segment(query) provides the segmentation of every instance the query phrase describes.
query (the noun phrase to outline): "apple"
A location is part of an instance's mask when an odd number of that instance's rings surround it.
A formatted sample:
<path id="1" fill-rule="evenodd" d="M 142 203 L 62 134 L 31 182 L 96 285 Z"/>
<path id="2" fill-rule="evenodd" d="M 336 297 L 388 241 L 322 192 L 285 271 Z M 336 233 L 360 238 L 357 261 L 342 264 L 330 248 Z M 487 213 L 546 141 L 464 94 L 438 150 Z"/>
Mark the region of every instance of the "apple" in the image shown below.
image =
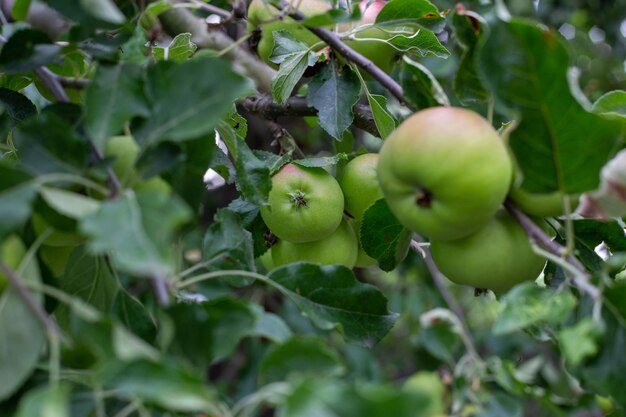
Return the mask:
<path id="1" fill-rule="evenodd" d="M 392 212 L 403 225 L 415 232 L 437 240 L 458 239 L 477 231 L 493 217 L 505 199 L 511 182 L 512 164 L 506 146 L 488 121 L 473 111 L 452 107 L 435 107 L 417 112 L 405 120 L 385 141 L 380 152 L 377 174 L 385 198 Z"/>
<path id="2" fill-rule="evenodd" d="M 0 245 L 0 260 L 8 267 L 13 270 L 17 269 L 26 253 L 27 249 L 21 239 L 16 235 L 9 235 Z M 7 278 L 3 271 L 0 270 L 0 292 L 1 294 L 7 284 Z"/>
<path id="3" fill-rule="evenodd" d="M 263 266 L 267 271 L 272 271 L 275 267 L 272 257 L 271 247 L 262 255 L 258 257 L 259 260 Z"/>
<path id="4" fill-rule="evenodd" d="M 337 180 L 322 168 L 314 167 L 304 167 L 291 163 L 285 165 L 272 178 L 272 188 L 268 197 L 268 205 L 261 207 L 260 212 L 265 223 L 273 234 L 282 240 L 297 243 L 312 242 L 328 237 L 336 230 L 343 218 L 344 202 L 344 197 Z"/>
<path id="5" fill-rule="evenodd" d="M 549 193 L 533 193 L 518 187 L 513 187 L 510 191 L 509 196 L 514 203 L 523 211 L 528 214 L 543 217 L 555 217 L 564 215 L 563 193 L 558 191 Z M 575 210 L 579 199 L 579 195 L 573 195 L 569 196 L 570 214 Z"/>
<path id="6" fill-rule="evenodd" d="M 172 194 L 172 189 L 169 183 L 159 176 L 155 176 L 147 180 L 140 181 L 136 183 L 133 187 L 134 190 L 144 192 L 152 192 L 168 194 Z"/>
<path id="7" fill-rule="evenodd" d="M 123 136 L 114 136 L 107 139 L 104 150 L 104 156 L 114 158 L 111 167 L 121 182 L 126 185 L 131 184 L 135 179 L 134 166 L 140 150 L 138 145 L 132 136 L 125 135 Z"/>
<path id="8" fill-rule="evenodd" d="M 358 245 L 356 236 L 352 228 L 348 222 L 344 219 L 334 233 L 323 239 L 311 242 L 303 243 L 294 243 L 283 240 L 281 240 L 272 247 L 271 252 L 275 268 L 276 267 L 295 262 L 309 262 L 324 265 L 342 265 L 349 268 L 353 268 L 357 259 Z"/>
<path id="9" fill-rule="evenodd" d="M 455 240 L 431 240 L 430 247 L 433 259 L 442 273 L 449 279 L 458 284 L 467 285 L 481 289 L 489 289 L 497 293 L 505 292 L 517 284 L 522 282 L 536 279 L 544 268 L 546 260 L 533 252 L 527 234 L 515 219 L 505 210 L 500 210 L 485 226 L 468 236 Z"/>

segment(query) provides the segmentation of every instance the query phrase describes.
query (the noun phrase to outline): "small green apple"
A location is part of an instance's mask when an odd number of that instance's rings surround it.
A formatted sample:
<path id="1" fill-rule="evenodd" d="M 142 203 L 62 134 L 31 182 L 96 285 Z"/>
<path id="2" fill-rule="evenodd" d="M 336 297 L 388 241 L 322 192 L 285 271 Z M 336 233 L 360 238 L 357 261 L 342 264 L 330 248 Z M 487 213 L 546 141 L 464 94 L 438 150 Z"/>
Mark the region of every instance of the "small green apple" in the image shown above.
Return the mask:
<path id="1" fill-rule="evenodd" d="M 27 250 L 22 240 L 16 235 L 9 235 L 0 245 L 0 260 L 7 266 L 13 270 L 17 269 L 26 253 Z M 0 271 L 0 292 L 1 294 L 7 284 L 7 278 L 3 271 Z"/>
<path id="2" fill-rule="evenodd" d="M 134 166 L 140 150 L 138 145 L 132 136 L 125 135 L 123 136 L 115 136 L 108 138 L 105 144 L 104 153 L 105 157 L 113 157 L 114 159 L 111 167 L 121 182 L 126 185 L 131 184 L 135 178 Z"/>
<path id="3" fill-rule="evenodd" d="M 334 233 L 323 239 L 311 242 L 303 243 L 293 243 L 282 240 L 273 246 L 271 250 L 273 262 L 276 267 L 299 261 L 315 263 L 322 265 L 342 265 L 349 268 L 353 268 L 357 259 L 358 247 L 356 236 L 352 228 L 348 222 L 344 219 Z"/>
<path id="4" fill-rule="evenodd" d="M 405 120 L 385 141 L 379 154 L 378 177 L 384 196 L 392 212 L 402 224 L 415 232 L 438 240 L 457 239 L 468 235 L 480 229 L 492 218 L 505 200 L 511 182 L 512 164 L 506 146 L 490 123 L 478 114 L 466 109 L 450 107 L 433 107 L 416 113 Z"/>
<path id="5" fill-rule="evenodd" d="M 367 153 L 356 157 L 349 162 L 344 168 L 338 178 L 339 184 L 343 192 L 345 201 L 345 209 L 352 217 L 361 219 L 363 214 L 368 207 L 381 198 L 383 198 L 383 194 L 378 182 L 377 174 L 378 154 L 372 153 Z"/>
<path id="6" fill-rule="evenodd" d="M 312 167 L 304 167 L 293 164 L 286 164 L 272 178 L 272 188 L 268 197 L 268 205 L 261 207 L 260 212 L 264 221 L 272 233 L 282 240 L 297 243 L 312 242 L 328 237 L 336 230 L 343 218 L 344 198 L 340 187 L 335 178 L 322 168 Z"/>
<path id="7" fill-rule="evenodd" d="M 517 284 L 537 278 L 545 266 L 545 259 L 535 254 L 532 249 L 527 234 L 515 219 L 506 210 L 501 210 L 482 228 L 470 235 L 456 240 L 431 240 L 430 245 L 432 256 L 439 269 L 447 278 L 456 283 L 482 289 L 490 289 L 497 293 L 505 292 Z"/>
<path id="8" fill-rule="evenodd" d="M 172 191 L 170 184 L 162 178 L 158 176 L 151 178 L 147 180 L 137 182 L 133 187 L 134 190 L 139 191 L 154 192 L 170 194 Z"/>
<path id="9" fill-rule="evenodd" d="M 263 266 L 267 271 L 272 271 L 275 267 L 274 262 L 272 258 L 272 253 L 270 248 L 262 255 L 258 258 Z"/>

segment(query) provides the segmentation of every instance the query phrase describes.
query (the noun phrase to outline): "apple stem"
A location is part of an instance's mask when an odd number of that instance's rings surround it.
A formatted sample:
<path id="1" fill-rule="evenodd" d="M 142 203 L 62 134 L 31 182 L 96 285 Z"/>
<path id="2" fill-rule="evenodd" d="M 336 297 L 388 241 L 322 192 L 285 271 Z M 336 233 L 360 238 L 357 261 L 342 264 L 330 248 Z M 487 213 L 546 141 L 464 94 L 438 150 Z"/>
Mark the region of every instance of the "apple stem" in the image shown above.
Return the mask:
<path id="1" fill-rule="evenodd" d="M 306 194 L 300 190 L 297 190 L 292 193 L 289 193 L 292 199 L 293 204 L 295 208 L 295 209 L 299 209 L 302 207 L 308 207 L 308 204 L 306 198 Z"/>
<path id="2" fill-rule="evenodd" d="M 426 208 L 430 208 L 432 204 L 433 197 L 433 193 L 430 190 L 420 187 L 416 195 L 416 203 L 419 207 Z"/>

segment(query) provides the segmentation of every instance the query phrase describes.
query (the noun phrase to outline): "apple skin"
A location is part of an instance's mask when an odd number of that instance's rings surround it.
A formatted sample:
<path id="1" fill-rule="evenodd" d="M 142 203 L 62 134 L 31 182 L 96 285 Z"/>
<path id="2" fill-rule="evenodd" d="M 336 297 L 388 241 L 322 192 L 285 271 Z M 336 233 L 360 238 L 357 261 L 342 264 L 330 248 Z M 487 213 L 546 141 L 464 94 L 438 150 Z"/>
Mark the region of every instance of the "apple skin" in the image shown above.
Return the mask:
<path id="1" fill-rule="evenodd" d="M 514 203 L 524 212 L 531 215 L 543 217 L 557 217 L 565 214 L 563 208 L 562 193 L 558 191 L 550 193 L 532 193 L 520 188 L 515 187 L 510 190 L 509 196 Z M 570 195 L 570 213 L 575 210 L 580 196 L 578 195 Z"/>
<path id="2" fill-rule="evenodd" d="M 303 167 L 293 164 L 288 164 L 272 177 L 272 188 L 268 197 L 268 206 L 261 206 L 260 213 L 265 223 L 271 231 L 280 239 L 295 243 L 311 242 L 326 238 L 334 232 L 342 221 L 344 206 L 344 197 L 337 180 L 322 168 Z"/>
<path id="3" fill-rule="evenodd" d="M 352 217 L 361 219 L 365 210 L 378 200 L 384 196 L 378 182 L 377 174 L 378 154 L 372 153 L 368 153 L 357 156 L 348 162 L 339 176 L 338 181 L 343 193 L 345 201 L 345 209 Z"/>
<path id="4" fill-rule="evenodd" d="M 19 266 L 27 250 L 21 239 L 16 235 L 9 235 L 0 245 L 0 260 L 11 269 L 15 271 Z M 7 284 L 8 277 L 0 270 L 0 294 L 2 293 Z"/>
<path id="5" fill-rule="evenodd" d="M 350 224 L 344 219 L 334 233 L 324 239 L 305 243 L 293 243 L 282 240 L 275 244 L 271 249 L 272 259 L 276 267 L 295 262 L 309 262 L 324 265 L 342 265 L 349 268 L 353 268 L 357 259 L 358 248 L 358 244 L 356 236 Z"/>
<path id="6" fill-rule="evenodd" d="M 488 121 L 473 111 L 452 107 L 433 107 L 416 113 L 405 120 L 385 141 L 380 152 L 377 172 L 380 186 L 391 210 L 403 225 L 415 232 L 439 240 L 457 239 L 469 235 L 484 226 L 496 213 L 505 199 L 511 182 L 512 163 L 506 146 Z"/>
<path id="7" fill-rule="evenodd" d="M 272 257 L 271 247 L 262 255 L 258 257 L 259 260 L 263 266 L 267 271 L 272 271 L 275 267 Z"/>
<path id="8" fill-rule="evenodd" d="M 532 251 L 527 234 L 515 219 L 505 210 L 500 210 L 483 228 L 468 236 L 455 240 L 431 240 L 430 247 L 433 259 L 442 273 L 451 281 L 460 284 L 482 289 L 489 289 L 497 293 L 503 293 L 519 283 L 536 279 L 542 271 L 546 261 Z"/>

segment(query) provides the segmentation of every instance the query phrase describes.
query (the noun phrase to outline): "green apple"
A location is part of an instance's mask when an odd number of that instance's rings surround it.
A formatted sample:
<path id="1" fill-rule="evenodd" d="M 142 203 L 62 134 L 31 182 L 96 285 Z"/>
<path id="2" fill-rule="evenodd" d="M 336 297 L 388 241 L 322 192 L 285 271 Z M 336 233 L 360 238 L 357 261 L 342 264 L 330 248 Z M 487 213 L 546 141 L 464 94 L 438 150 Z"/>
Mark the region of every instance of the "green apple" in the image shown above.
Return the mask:
<path id="1" fill-rule="evenodd" d="M 480 229 L 493 217 L 505 199 L 511 182 L 512 164 L 506 146 L 488 121 L 475 112 L 466 109 L 451 107 L 435 107 L 417 112 L 405 120 L 385 141 L 380 152 L 377 171 L 380 186 L 391 210 L 402 224 L 415 232 L 438 240 L 457 239 L 468 235 Z"/>
<path id="2" fill-rule="evenodd" d="M 121 182 L 126 185 L 131 184 L 135 179 L 134 165 L 139 154 L 140 148 L 132 136 L 124 135 L 126 136 L 115 136 L 108 138 L 105 144 L 104 153 L 105 156 L 114 158 L 111 167 Z"/>
<path id="3" fill-rule="evenodd" d="M 547 261 L 533 252 L 527 234 L 515 219 L 506 210 L 501 210 L 482 228 L 470 235 L 456 240 L 431 240 L 430 245 L 432 256 L 439 269 L 447 278 L 456 283 L 482 289 L 490 289 L 497 293 L 505 292 L 520 282 L 537 279 Z"/>
<path id="4" fill-rule="evenodd" d="M 27 250 L 21 239 L 16 235 L 9 235 L 0 245 L 0 260 L 12 270 L 16 270 L 19 266 Z M 7 277 L 0 269 L 0 294 L 3 291 L 7 283 Z"/>
<path id="5" fill-rule="evenodd" d="M 312 167 L 304 167 L 293 164 L 286 164 L 272 178 L 272 188 L 268 197 L 268 205 L 261 207 L 260 212 L 264 221 L 272 233 L 282 240 L 297 243 L 312 242 L 328 237 L 336 230 L 343 218 L 344 198 L 340 187 L 335 178 L 322 168 Z"/>
<path id="6" fill-rule="evenodd" d="M 137 191 L 154 192 L 170 194 L 172 191 L 170 184 L 162 178 L 158 176 L 151 178 L 147 180 L 137 182 L 132 188 Z"/>
<path id="7" fill-rule="evenodd" d="M 275 267 L 272 257 L 272 252 L 270 247 L 263 255 L 262 255 L 258 258 L 263 266 L 267 271 L 272 271 Z"/>
<path id="8" fill-rule="evenodd" d="M 509 196 L 514 203 L 524 212 L 531 215 L 543 217 L 554 217 L 564 215 L 564 210 L 563 193 L 559 192 L 543 193 L 532 193 L 521 188 L 517 187 L 513 187 L 509 192 Z M 573 195 L 569 197 L 570 213 L 575 210 L 578 202 L 579 195 Z"/>
<path id="9" fill-rule="evenodd" d="M 378 182 L 377 174 L 378 154 L 372 153 L 368 153 L 356 157 L 349 162 L 338 177 L 338 181 L 343 193 L 345 201 L 345 209 L 352 217 L 360 219 L 367 208 L 382 197 L 383 199 L 383 194 Z"/>
<path id="10" fill-rule="evenodd" d="M 272 257 L 275 267 L 299 261 L 315 263 L 322 265 L 342 265 L 349 268 L 353 268 L 357 259 L 358 247 L 356 236 L 352 228 L 348 222 L 344 219 L 334 233 L 323 239 L 311 242 L 303 243 L 293 243 L 283 240 L 281 240 L 271 248 Z"/>

